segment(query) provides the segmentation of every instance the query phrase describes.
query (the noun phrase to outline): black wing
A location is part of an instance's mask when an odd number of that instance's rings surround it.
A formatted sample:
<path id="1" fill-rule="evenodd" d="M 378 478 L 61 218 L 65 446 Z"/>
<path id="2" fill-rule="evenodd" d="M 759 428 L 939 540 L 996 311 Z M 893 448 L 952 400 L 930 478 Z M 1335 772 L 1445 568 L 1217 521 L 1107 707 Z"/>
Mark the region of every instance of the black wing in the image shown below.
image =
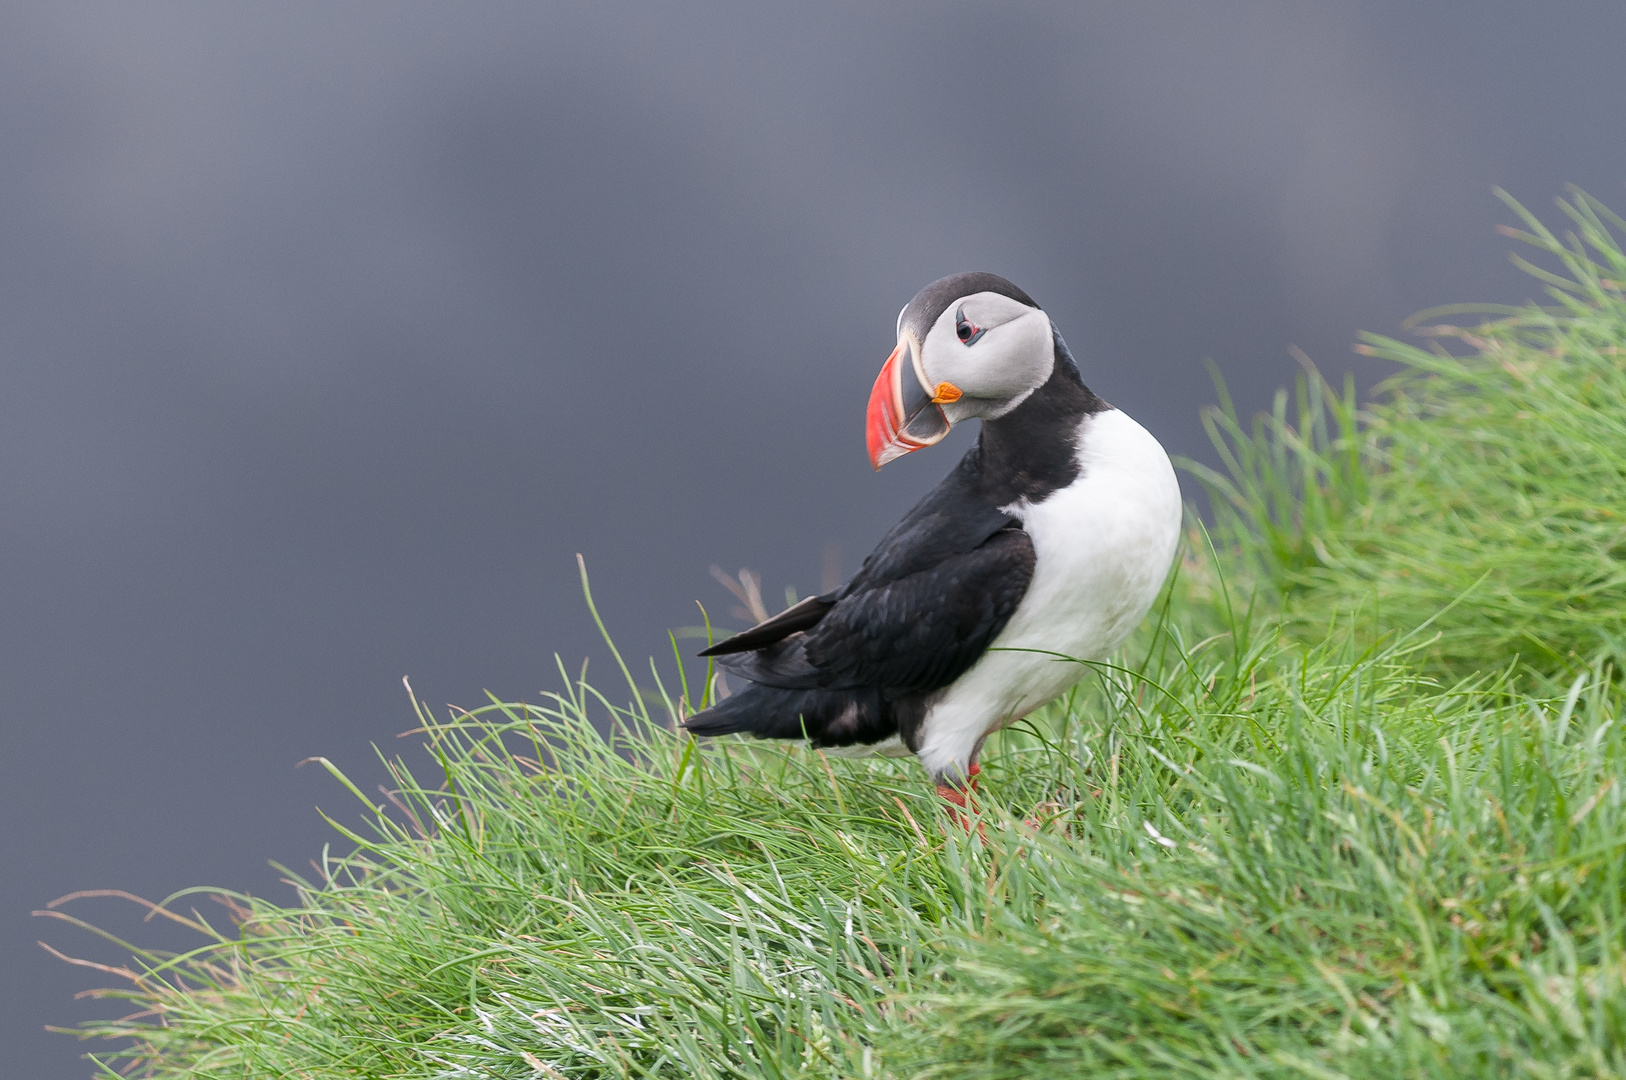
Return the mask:
<path id="1" fill-rule="evenodd" d="M 785 689 L 879 689 L 889 697 L 925 693 L 949 684 L 973 664 L 1003 629 L 1031 583 L 1035 552 L 1019 521 L 1001 508 L 1013 495 L 989 489 L 974 449 L 883 538 L 855 576 L 839 591 L 810 599 L 700 654 L 718 657 L 719 666 L 752 682 Z"/>
<path id="2" fill-rule="evenodd" d="M 1020 524 L 997 506 L 981 491 L 973 451 L 884 536 L 857 574 L 837 591 L 805 599 L 776 615 L 697 654 L 701 657 L 713 657 L 767 648 L 797 632 L 815 627 L 839 602 L 874 588 L 934 568 L 946 560 L 975 551 L 997 531 Z"/>
<path id="3" fill-rule="evenodd" d="M 999 529 L 971 552 L 953 555 L 933 565 L 844 598 L 805 637 L 801 647 L 806 663 L 820 674 L 820 687 L 847 689 L 878 685 L 891 695 L 925 693 L 952 683 L 984 653 L 1012 616 L 1031 582 L 1035 561 L 1032 541 L 1018 525 Z"/>
<path id="4" fill-rule="evenodd" d="M 839 592 L 835 592 L 822 596 L 809 597 L 747 630 L 699 652 L 697 656 L 704 658 L 760 649 L 778 642 L 793 633 L 816 625 L 834 605 Z"/>
<path id="5" fill-rule="evenodd" d="M 882 689 L 891 696 L 922 693 L 945 686 L 969 668 L 1003 629 L 1031 582 L 1035 556 L 1031 541 L 1015 519 L 996 508 L 956 497 L 947 481 L 893 529 L 850 582 L 836 593 L 810 599 L 701 654 L 717 656 L 723 669 L 759 684 L 788 689 Z"/>

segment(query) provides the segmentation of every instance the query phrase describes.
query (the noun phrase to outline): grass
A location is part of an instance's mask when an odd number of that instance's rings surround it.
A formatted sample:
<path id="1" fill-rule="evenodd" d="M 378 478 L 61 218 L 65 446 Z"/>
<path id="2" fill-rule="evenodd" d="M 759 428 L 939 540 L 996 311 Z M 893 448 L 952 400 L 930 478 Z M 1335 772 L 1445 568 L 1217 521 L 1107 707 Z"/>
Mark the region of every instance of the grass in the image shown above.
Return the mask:
<path id="1" fill-rule="evenodd" d="M 564 672 L 552 698 L 436 717 L 418 704 L 424 755 L 390 762 L 397 790 L 375 803 L 327 764 L 360 811 L 333 815 L 350 855 L 326 857 L 288 905 L 217 890 L 188 890 L 164 904 L 199 933 L 199 948 L 177 957 L 118 942 L 135 958 L 113 995 L 131 1000 L 132 1019 L 84 1025 L 100 1068 L 162 1078 L 877 1077 L 1626 1077 L 1626 735 L 1598 577 L 1565 586 L 1603 535 L 1581 505 L 1558 524 L 1539 513 L 1511 519 L 1508 534 L 1543 587 L 1587 591 L 1593 606 L 1520 608 L 1528 584 L 1479 542 L 1446 478 L 1487 485 L 1498 453 L 1534 487 L 1544 457 L 1570 500 L 1616 450 L 1598 447 L 1612 386 L 1600 373 L 1626 321 L 1609 284 L 1563 311 L 1503 315 L 1468 358 L 1435 354 L 1370 408 L 1312 378 L 1250 432 L 1222 411 L 1211 421 L 1230 453 L 1212 547 L 1195 531 L 1180 573 L 1134 643 L 1066 698 L 997 738 L 984 761 L 980 832 L 956 828 L 912 763 L 836 760 L 799 748 L 691 741 L 671 728 L 710 680 L 678 662 L 611 697 Z M 1536 419 L 1499 426 L 1502 359 Z M 1566 428 L 1544 409 L 1558 400 L 1594 402 L 1599 418 Z M 183 913 L 204 894 L 223 901 L 223 919 Z M 1436 501 L 1402 493 L 1401 468 L 1437 475 L 1412 485 Z M 1493 588 L 1454 589 L 1461 575 L 1484 576 Z M 1521 616 L 1529 633 L 1479 623 Z M 1410 518 L 1378 504 L 1407 497 Z M 1531 507 L 1558 495 L 1523 489 Z"/>
<path id="2" fill-rule="evenodd" d="M 1192 467 L 1213 493 L 1221 533 L 1258 582 L 1277 592 L 1310 641 L 1323 630 L 1328 611 L 1360 611 L 1370 630 L 1415 626 L 1443 612 L 1430 658 L 1446 672 L 1464 674 L 1516 655 L 1538 670 L 1581 669 L 1600 651 L 1619 652 L 1626 640 L 1626 256 L 1612 230 L 1626 225 L 1597 201 L 1578 191 L 1558 204 L 1574 228 L 1562 238 L 1509 198 L 1526 228 L 1502 230 L 1556 264 L 1556 273 L 1514 258 L 1547 286 L 1551 307 L 1437 309 L 1420 317 L 1441 319 L 1479 310 L 1499 316 L 1471 329 L 1440 322 L 1422 326 L 1433 350 L 1367 334 L 1362 350 L 1402 366 L 1363 410 L 1349 383 L 1338 393 L 1311 370 L 1299 383 L 1291 416 L 1285 391 L 1272 412 L 1246 431 L 1227 404 L 1204 418 L 1228 470 Z"/>

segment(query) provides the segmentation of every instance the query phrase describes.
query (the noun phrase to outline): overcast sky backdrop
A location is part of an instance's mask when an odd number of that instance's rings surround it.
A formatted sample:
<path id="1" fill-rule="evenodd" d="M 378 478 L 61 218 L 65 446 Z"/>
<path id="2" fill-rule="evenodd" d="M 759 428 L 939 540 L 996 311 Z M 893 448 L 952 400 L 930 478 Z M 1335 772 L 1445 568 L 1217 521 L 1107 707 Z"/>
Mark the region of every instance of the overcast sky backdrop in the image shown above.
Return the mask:
<path id="1" fill-rule="evenodd" d="M 579 594 L 573 553 L 585 553 L 605 620 L 632 654 L 662 648 L 665 628 L 695 622 L 694 600 L 727 607 L 708 565 L 760 569 L 769 595 L 817 586 L 826 545 L 838 546 L 847 572 L 912 500 L 952 465 L 971 433 L 872 475 L 863 453 L 862 410 L 901 305 L 926 281 L 959 269 L 989 269 L 1015 280 L 1054 315 L 1094 389 L 1144 422 L 1171 451 L 1203 454 L 1204 357 L 1215 360 L 1249 409 L 1293 373 L 1288 344 L 1369 385 L 1385 372 L 1348 351 L 1357 329 L 1393 332 L 1417 308 L 1453 301 L 1520 301 L 1536 292 L 1505 260 L 1493 183 L 1546 212 L 1567 180 L 1625 208 L 1626 4 L 1382 2 L 790 4 L 67 4 L 0 5 L 0 958 L 0 1039 L 8 1077 L 87 1077 L 77 1044 L 41 1030 L 118 1006 L 70 999 L 107 977 L 52 961 L 33 940 L 112 962 L 119 951 L 27 911 L 73 889 L 120 888 L 151 897 L 206 883 L 288 898 L 267 860 L 303 867 L 331 835 L 313 808 L 351 812 L 338 786 L 299 759 L 322 753 L 373 782 L 370 744 L 416 754 L 401 676 L 433 703 L 537 695 L 596 646 Z M 147 941 L 173 940 L 110 900 L 74 911 Z"/>

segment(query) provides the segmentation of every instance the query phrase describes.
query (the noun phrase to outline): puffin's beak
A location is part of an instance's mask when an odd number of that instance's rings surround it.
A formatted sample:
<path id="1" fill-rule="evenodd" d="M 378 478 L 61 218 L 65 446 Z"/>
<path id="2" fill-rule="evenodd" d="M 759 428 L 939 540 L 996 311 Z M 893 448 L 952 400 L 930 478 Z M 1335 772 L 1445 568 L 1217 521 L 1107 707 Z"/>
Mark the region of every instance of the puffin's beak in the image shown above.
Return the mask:
<path id="1" fill-rule="evenodd" d="M 872 388 L 866 416 L 866 439 L 869 456 L 875 469 L 912 451 L 935 444 L 946 436 L 951 426 L 940 405 L 960 399 L 962 391 L 946 381 L 934 389 L 926 387 L 911 336 L 905 335 L 884 364 Z"/>

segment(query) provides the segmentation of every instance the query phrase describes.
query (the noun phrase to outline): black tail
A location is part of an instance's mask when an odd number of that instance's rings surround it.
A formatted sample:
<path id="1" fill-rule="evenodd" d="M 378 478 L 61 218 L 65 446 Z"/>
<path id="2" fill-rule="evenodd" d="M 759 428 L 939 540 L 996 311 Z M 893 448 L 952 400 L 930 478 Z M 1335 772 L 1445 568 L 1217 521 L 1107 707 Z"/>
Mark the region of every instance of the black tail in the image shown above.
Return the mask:
<path id="1" fill-rule="evenodd" d="M 897 733 L 892 707 L 875 690 L 791 690 L 753 684 L 685 722 L 684 727 L 697 737 L 744 733 L 760 738 L 797 739 L 806 736 L 816 748 L 877 743 Z"/>

